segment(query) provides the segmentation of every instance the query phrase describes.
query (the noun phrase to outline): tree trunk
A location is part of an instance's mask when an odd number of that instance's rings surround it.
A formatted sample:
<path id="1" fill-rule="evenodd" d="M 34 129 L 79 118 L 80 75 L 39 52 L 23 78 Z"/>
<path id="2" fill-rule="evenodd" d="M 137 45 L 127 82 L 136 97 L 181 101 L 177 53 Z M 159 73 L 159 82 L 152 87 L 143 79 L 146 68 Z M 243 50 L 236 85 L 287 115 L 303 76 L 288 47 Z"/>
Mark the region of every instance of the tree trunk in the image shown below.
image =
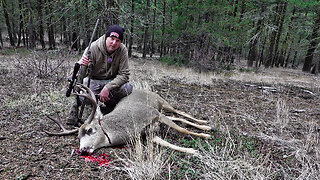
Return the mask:
<path id="1" fill-rule="evenodd" d="M 163 0 L 163 11 L 162 26 L 162 33 L 161 37 L 160 50 L 160 57 L 162 57 L 164 53 L 164 38 L 165 32 L 164 34 L 165 29 L 165 25 L 166 13 L 166 0 Z"/>
<path id="2" fill-rule="evenodd" d="M 234 7 L 233 15 L 235 18 L 237 13 L 238 7 L 238 0 L 235 0 Z"/>
<path id="3" fill-rule="evenodd" d="M 22 7 L 23 3 L 23 0 L 19 0 L 19 26 L 18 37 L 18 41 L 17 45 L 19 48 L 21 41 L 21 37 L 23 34 L 24 33 L 23 28 L 24 21 L 23 20 L 23 5 Z M 23 38 L 24 44 L 25 46 L 25 41 Z"/>
<path id="4" fill-rule="evenodd" d="M 81 50 L 83 50 L 87 47 L 88 47 L 90 40 L 91 34 L 92 34 L 90 29 L 90 25 L 89 18 L 90 18 L 86 12 L 84 15 L 85 17 L 84 16 L 84 21 L 85 23 L 81 25 L 84 26 L 83 45 L 82 43 Z M 85 0 L 85 2 L 83 6 L 87 7 L 84 9 L 89 9 L 88 4 L 89 4 L 88 0 Z M 81 24 L 81 22 L 79 25 L 80 28 Z"/>
<path id="5" fill-rule="evenodd" d="M 0 42 L 1 46 L 0 44 L 0 49 L 2 49 L 3 45 L 2 31 L 2 30 L 0 26 Z"/>
<path id="6" fill-rule="evenodd" d="M 49 42 L 49 50 L 51 50 L 55 49 L 55 45 L 54 32 L 52 21 L 52 16 L 50 15 L 51 11 L 51 7 L 49 5 L 46 9 L 46 12 L 48 15 L 49 16 L 47 22 L 47 28 L 48 28 L 47 30 Z M 51 1 L 47 0 L 47 4 L 48 3 Z"/>
<path id="7" fill-rule="evenodd" d="M 274 59 L 273 61 L 276 67 L 279 67 L 279 53 L 278 46 L 279 48 L 280 37 L 282 33 L 283 25 L 285 17 L 287 6 L 287 2 L 284 2 L 280 7 L 280 18 L 278 26 L 278 29 L 275 42 L 275 54 Z"/>
<path id="8" fill-rule="evenodd" d="M 315 66 L 315 70 L 314 74 L 317 76 L 319 72 L 320 57 L 320 47 L 319 50 L 317 54 Z"/>
<path id="9" fill-rule="evenodd" d="M 78 48 L 79 43 L 78 42 L 79 36 L 76 32 L 74 29 L 71 35 L 71 49 L 75 51 L 78 51 L 79 47 Z"/>
<path id="10" fill-rule="evenodd" d="M 117 24 L 119 23 L 118 14 L 117 15 L 118 11 L 117 5 L 116 2 L 118 1 L 110 0 L 106 0 L 107 4 L 107 10 L 105 15 L 104 16 L 104 21 L 106 28 L 110 26 L 110 25 Z"/>
<path id="11" fill-rule="evenodd" d="M 265 67 L 268 68 L 271 66 L 273 66 L 273 53 L 275 44 L 276 36 L 277 32 L 274 30 L 271 35 L 270 42 L 270 44 L 267 52 L 268 52 L 267 58 L 266 61 Z M 276 26 L 279 22 L 279 18 L 277 14 L 277 13 L 274 16 L 274 21 L 273 21 Z M 275 12 L 279 12 L 280 7 L 280 3 L 279 0 L 278 1 L 278 3 L 276 7 L 276 11 Z"/>
<path id="12" fill-rule="evenodd" d="M 287 68 L 288 66 L 289 61 L 292 49 L 293 48 L 289 48 L 285 61 L 284 65 L 285 63 L 284 67 Z"/>
<path id="13" fill-rule="evenodd" d="M 144 25 L 144 33 L 143 48 L 143 56 L 141 57 L 146 58 L 146 54 L 147 54 L 149 50 L 148 46 L 149 42 L 148 32 L 149 26 L 150 22 L 149 24 L 149 20 L 150 4 L 150 0 L 147 0 L 146 7 L 146 12 L 145 16 L 146 22 Z"/>
<path id="14" fill-rule="evenodd" d="M 318 11 L 317 14 L 317 16 L 313 25 L 313 29 L 311 38 L 310 42 L 305 59 L 305 60 L 302 71 L 303 70 L 305 72 L 309 72 L 311 68 L 313 56 L 313 54 L 316 48 L 316 46 L 318 42 L 317 40 L 318 36 L 318 32 L 320 28 L 320 11 Z"/>
<path id="15" fill-rule="evenodd" d="M 264 52 L 266 41 L 267 36 L 265 36 L 261 44 L 262 44 L 262 46 L 259 55 L 260 53 L 259 58 L 259 66 L 258 64 L 259 68 L 263 63 L 264 65 Z"/>
<path id="16" fill-rule="evenodd" d="M 32 1 L 28 0 L 26 4 L 27 5 L 28 15 L 28 25 L 27 29 L 28 33 L 28 48 L 34 49 L 36 47 L 35 40 L 35 34 L 33 20 L 32 13 L 31 2 Z"/>
<path id="17" fill-rule="evenodd" d="M 44 34 L 43 24 L 42 9 L 43 9 L 42 6 L 42 0 L 38 0 L 37 7 L 39 22 L 39 39 L 42 49 L 45 49 Z"/>
<path id="18" fill-rule="evenodd" d="M 284 67 L 287 68 L 289 64 L 289 60 L 291 55 L 292 50 L 292 46 L 293 42 L 291 36 L 291 35 L 293 28 L 293 24 L 292 26 L 294 15 L 295 17 L 296 7 L 297 6 L 294 6 L 292 12 L 292 16 L 291 14 L 290 21 L 288 23 L 289 25 L 285 40 L 285 42 L 289 48 L 286 49 L 289 49 L 287 53 L 286 60 L 285 58 L 285 63 Z"/>
<path id="19" fill-rule="evenodd" d="M 258 61 L 257 56 L 257 47 L 258 38 L 260 37 L 253 37 L 255 38 L 251 41 L 249 49 L 248 61 L 247 65 L 248 67 L 252 67 L 254 61 Z M 264 19 L 260 18 L 257 23 L 255 33 L 254 31 L 254 36 L 255 36 L 260 33 L 261 28 L 263 20 Z M 261 7 L 261 11 L 260 16 L 261 18 L 265 10 L 265 5 L 262 1 Z M 257 64 L 256 62 L 256 66 L 257 68 Z"/>
<path id="20" fill-rule="evenodd" d="M 133 38 L 134 32 L 134 27 L 135 11 L 135 4 L 134 0 L 131 0 L 131 19 L 130 30 L 129 45 L 128 54 L 130 58 L 132 55 Z"/>
<path id="21" fill-rule="evenodd" d="M 240 12 L 239 23 L 242 21 L 244 13 L 245 13 L 245 0 L 241 0 Z"/>
<path id="22" fill-rule="evenodd" d="M 17 34 L 16 29 L 17 29 L 15 25 L 16 22 L 14 17 L 16 16 L 15 12 L 16 12 L 14 7 L 16 6 L 14 4 L 16 3 L 13 1 L 11 1 L 11 9 L 8 11 L 11 12 L 12 16 L 12 22 L 11 20 L 12 24 L 11 22 L 12 26 L 12 33 L 13 39 L 16 44 L 17 40 L 17 36 L 16 36 Z"/>
<path id="23" fill-rule="evenodd" d="M 7 4 L 6 0 L 2 0 L 3 13 L 4 13 L 5 20 L 7 27 L 8 34 L 9 36 L 10 44 L 11 46 L 15 46 L 15 42 L 14 41 L 12 28 L 11 28 L 9 16 L 7 8 Z"/>
<path id="24" fill-rule="evenodd" d="M 61 37 L 62 39 L 62 43 L 66 45 L 66 43 L 67 45 L 69 41 L 68 40 L 67 25 L 66 27 L 67 22 L 66 24 L 66 18 L 64 17 L 62 17 L 62 22 L 60 23 L 62 23 L 61 27 L 62 27 Z"/>
<path id="25" fill-rule="evenodd" d="M 155 52 L 154 47 L 155 30 L 156 18 L 156 16 L 157 2 L 158 1 L 154 0 L 154 4 L 153 15 L 152 30 L 152 35 L 151 44 L 151 48 L 150 57 L 152 57 Z"/>

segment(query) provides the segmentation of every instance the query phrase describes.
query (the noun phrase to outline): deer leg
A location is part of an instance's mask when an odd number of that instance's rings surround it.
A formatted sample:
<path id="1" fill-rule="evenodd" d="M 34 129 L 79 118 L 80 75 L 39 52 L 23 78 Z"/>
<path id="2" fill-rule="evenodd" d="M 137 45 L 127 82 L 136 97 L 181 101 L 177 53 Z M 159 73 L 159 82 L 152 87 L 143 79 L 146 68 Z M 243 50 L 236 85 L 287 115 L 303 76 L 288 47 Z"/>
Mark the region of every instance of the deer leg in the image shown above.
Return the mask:
<path id="1" fill-rule="evenodd" d="M 200 124 L 207 124 L 208 122 L 204 120 L 200 120 L 195 118 L 188 114 L 182 111 L 177 110 L 172 107 L 173 106 L 168 105 L 164 105 L 166 104 L 162 105 L 162 107 L 164 110 L 178 114 L 186 118 L 188 118 Z"/>
<path id="2" fill-rule="evenodd" d="M 203 138 L 210 138 L 211 136 L 211 135 L 203 133 L 197 133 L 193 132 L 181 127 L 175 123 L 167 117 L 161 114 L 160 113 L 159 122 L 160 122 L 167 125 L 168 126 L 172 128 L 173 128 L 179 132 L 184 134 L 188 134 L 196 136 Z"/>
<path id="3" fill-rule="evenodd" d="M 156 136 L 152 139 L 152 143 L 153 142 L 162 146 L 170 148 L 177 151 L 193 154 L 197 154 L 197 151 L 192 148 L 186 148 L 175 145 L 168 142 L 164 140 L 157 136 Z"/>
<path id="4" fill-rule="evenodd" d="M 181 118 L 172 117 L 168 117 L 168 116 L 166 117 L 173 121 L 179 121 L 186 124 L 190 125 L 199 129 L 207 131 L 212 130 L 214 130 L 214 128 L 206 125 L 199 125 L 186 120 Z"/>

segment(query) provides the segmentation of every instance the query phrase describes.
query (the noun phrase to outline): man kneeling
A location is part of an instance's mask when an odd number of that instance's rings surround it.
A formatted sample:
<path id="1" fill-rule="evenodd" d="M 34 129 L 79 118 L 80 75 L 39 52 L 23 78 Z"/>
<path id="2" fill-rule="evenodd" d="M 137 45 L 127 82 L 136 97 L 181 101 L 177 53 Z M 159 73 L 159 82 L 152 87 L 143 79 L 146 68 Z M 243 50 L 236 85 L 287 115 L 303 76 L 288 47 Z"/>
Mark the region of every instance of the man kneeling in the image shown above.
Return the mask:
<path id="1" fill-rule="evenodd" d="M 88 48 L 85 50 L 81 59 L 78 63 L 81 65 L 77 82 L 87 85 L 90 77 L 90 89 L 98 96 L 100 101 L 105 103 L 106 107 L 104 110 L 105 113 L 111 112 L 117 103 L 124 97 L 128 95 L 132 92 L 132 85 L 128 82 L 129 80 L 128 51 L 123 43 L 122 45 L 124 30 L 120 25 L 113 25 L 108 28 L 107 33 L 92 43 L 90 49 L 90 58 L 87 54 Z M 78 115 L 79 107 L 82 101 L 80 97 L 77 101 L 72 104 L 69 115 L 67 119 L 67 125 L 78 125 L 79 121 Z M 91 60 L 92 68 L 89 75 L 88 73 L 88 66 Z"/>

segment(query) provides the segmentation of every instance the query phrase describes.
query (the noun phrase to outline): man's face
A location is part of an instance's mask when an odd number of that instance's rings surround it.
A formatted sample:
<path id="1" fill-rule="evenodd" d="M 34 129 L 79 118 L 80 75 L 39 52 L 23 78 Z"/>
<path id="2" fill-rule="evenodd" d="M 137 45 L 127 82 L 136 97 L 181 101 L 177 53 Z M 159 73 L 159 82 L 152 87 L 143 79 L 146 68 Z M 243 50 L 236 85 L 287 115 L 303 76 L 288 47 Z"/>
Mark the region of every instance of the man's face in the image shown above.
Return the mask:
<path id="1" fill-rule="evenodd" d="M 121 40 L 115 37 L 107 37 L 106 40 L 106 46 L 108 53 L 112 53 L 114 51 L 118 49 L 121 43 Z"/>

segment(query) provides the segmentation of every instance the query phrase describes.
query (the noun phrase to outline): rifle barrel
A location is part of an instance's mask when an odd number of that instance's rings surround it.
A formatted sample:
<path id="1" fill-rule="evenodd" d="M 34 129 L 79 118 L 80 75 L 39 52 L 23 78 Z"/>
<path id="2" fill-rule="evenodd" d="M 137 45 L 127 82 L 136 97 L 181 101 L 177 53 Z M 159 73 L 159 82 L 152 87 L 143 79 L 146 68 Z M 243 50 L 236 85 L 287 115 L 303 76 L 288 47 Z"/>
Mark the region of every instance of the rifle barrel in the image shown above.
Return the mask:
<path id="1" fill-rule="evenodd" d="M 98 26 L 99 21 L 99 17 L 96 22 L 95 27 L 93 31 L 92 35 L 90 39 L 88 47 L 88 51 L 90 51 L 91 44 L 93 40 L 94 36 Z"/>

